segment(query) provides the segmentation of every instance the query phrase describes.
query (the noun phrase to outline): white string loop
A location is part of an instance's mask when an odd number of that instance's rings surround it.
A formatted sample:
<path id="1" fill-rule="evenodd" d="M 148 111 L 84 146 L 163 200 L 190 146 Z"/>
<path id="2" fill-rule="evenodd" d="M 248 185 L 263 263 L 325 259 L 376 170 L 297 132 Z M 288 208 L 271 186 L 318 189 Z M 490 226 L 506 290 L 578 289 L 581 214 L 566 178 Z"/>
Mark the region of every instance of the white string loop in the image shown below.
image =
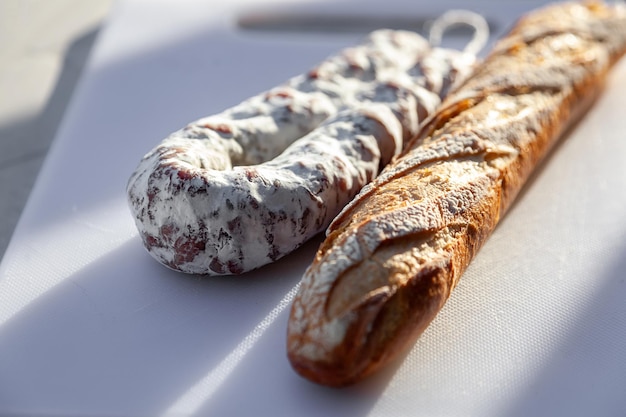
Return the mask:
<path id="1" fill-rule="evenodd" d="M 474 29 L 474 35 L 463 51 L 470 54 L 477 55 L 480 51 L 486 45 L 489 38 L 489 26 L 484 17 L 477 13 L 465 10 L 450 10 L 442 15 L 434 21 L 429 30 L 429 41 L 432 46 L 440 46 L 444 32 L 454 26 L 463 25 L 468 25 Z"/>

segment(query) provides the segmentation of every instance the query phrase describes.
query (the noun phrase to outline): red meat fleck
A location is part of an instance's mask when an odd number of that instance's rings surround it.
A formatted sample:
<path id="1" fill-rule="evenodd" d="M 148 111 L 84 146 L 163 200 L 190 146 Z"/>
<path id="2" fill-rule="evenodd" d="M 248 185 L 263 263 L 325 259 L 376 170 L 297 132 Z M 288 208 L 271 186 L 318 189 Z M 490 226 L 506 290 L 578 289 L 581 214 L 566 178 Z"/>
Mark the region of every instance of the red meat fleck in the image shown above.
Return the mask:
<path id="1" fill-rule="evenodd" d="M 183 181 L 188 181 L 192 179 L 193 178 L 193 174 L 187 171 L 183 170 L 178 170 L 177 174 L 178 178 L 182 180 Z"/>
<path id="2" fill-rule="evenodd" d="M 285 98 L 291 98 L 292 94 L 290 92 L 283 90 L 275 90 L 267 93 L 266 98 L 270 99 L 274 97 Z"/>
<path id="3" fill-rule="evenodd" d="M 387 81 L 385 84 L 386 86 L 391 88 L 395 90 L 398 90 L 402 87 L 395 81 Z"/>
<path id="4" fill-rule="evenodd" d="M 148 204 L 150 205 L 156 196 L 158 192 L 158 191 L 154 189 L 150 189 L 147 193 L 148 200 Z"/>
<path id="5" fill-rule="evenodd" d="M 201 252 L 205 250 L 205 242 L 199 239 L 194 240 L 182 237 L 175 242 L 174 249 L 176 254 L 175 256 L 174 263 L 178 265 L 190 262 L 194 260 L 197 255 Z"/>
<path id="6" fill-rule="evenodd" d="M 227 222 L 227 226 L 229 231 L 232 233 L 241 233 L 241 228 L 240 217 L 237 217 Z"/>
<path id="7" fill-rule="evenodd" d="M 245 170 L 245 174 L 248 181 L 251 181 L 259 176 L 256 170 L 252 169 L 253 168 L 249 168 Z"/>
<path id="8" fill-rule="evenodd" d="M 178 228 L 172 224 L 168 224 L 161 226 L 160 231 L 161 236 L 166 240 L 171 240 L 174 235 L 178 230 Z"/>
<path id="9" fill-rule="evenodd" d="M 203 125 L 205 127 L 224 134 L 231 134 L 233 133 L 231 128 L 228 124 L 222 123 L 215 124 L 209 123 Z"/>
<path id="10" fill-rule="evenodd" d="M 220 262 L 217 258 L 213 258 L 209 266 L 209 268 L 213 271 L 218 274 L 222 274 L 226 271 L 225 270 L 224 264 Z"/>
<path id="11" fill-rule="evenodd" d="M 156 246 L 159 246 L 159 240 L 154 236 L 149 234 L 145 234 L 143 237 L 144 243 L 147 249 L 149 249 Z"/>
<path id="12" fill-rule="evenodd" d="M 236 274 L 240 274 L 244 272 L 244 270 L 242 266 L 238 263 L 232 260 L 228 262 L 228 269 L 231 273 Z"/>
<path id="13" fill-rule="evenodd" d="M 310 71 L 309 70 L 308 77 L 311 79 L 318 79 L 320 76 L 319 68 L 315 68 Z"/>

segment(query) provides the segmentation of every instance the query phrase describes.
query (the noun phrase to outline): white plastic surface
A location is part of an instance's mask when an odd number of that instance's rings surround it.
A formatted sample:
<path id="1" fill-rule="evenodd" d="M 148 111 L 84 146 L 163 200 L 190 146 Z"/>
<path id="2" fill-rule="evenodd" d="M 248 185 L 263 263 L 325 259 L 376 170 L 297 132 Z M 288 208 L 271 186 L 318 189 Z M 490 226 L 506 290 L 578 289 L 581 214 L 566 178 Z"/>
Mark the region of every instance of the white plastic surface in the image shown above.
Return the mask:
<path id="1" fill-rule="evenodd" d="M 464 276 L 446 306 L 407 356 L 364 383 L 342 390 L 319 387 L 299 378 L 290 368 L 285 355 L 285 332 L 288 310 L 295 287 L 319 243 L 319 239 L 277 263 L 241 277 L 199 279 L 174 273 L 158 265 L 142 248 L 125 202 L 125 183 L 140 157 L 169 133 L 195 119 L 223 109 L 306 70 L 330 54 L 361 39 L 359 33 L 306 34 L 238 31 L 233 24 L 234 13 L 264 4 L 240 1 L 223 6 L 200 0 L 126 0 L 118 1 L 0 267 L 0 415 L 54 416 L 428 416 L 491 417 L 626 415 L 626 176 L 625 59 L 615 68 L 599 101 L 542 166 Z M 494 2 L 462 3 L 487 12 L 504 27 L 533 2 Z M 359 2 L 360 13 L 439 13 L 447 3 L 433 12 L 408 1 Z M 345 11 L 356 3 L 346 0 L 334 3 L 299 3 L 298 7 Z M 291 7 L 286 1 L 273 7 Z"/>

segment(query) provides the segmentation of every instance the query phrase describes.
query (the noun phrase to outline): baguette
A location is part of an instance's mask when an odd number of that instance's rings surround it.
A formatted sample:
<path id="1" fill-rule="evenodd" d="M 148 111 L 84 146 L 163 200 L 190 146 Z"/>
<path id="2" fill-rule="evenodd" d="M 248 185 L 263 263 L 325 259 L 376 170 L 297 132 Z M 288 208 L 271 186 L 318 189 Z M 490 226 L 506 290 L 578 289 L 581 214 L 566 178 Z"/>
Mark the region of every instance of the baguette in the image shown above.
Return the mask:
<path id="1" fill-rule="evenodd" d="M 588 109 L 600 90 L 608 70 L 626 50 L 626 11 L 623 4 L 608 5 L 601 2 L 552 4 L 522 17 L 509 34 L 499 41 L 483 63 L 467 81 L 450 95 L 403 152 L 338 215 L 329 227 L 326 238 L 304 276 L 290 313 L 287 339 L 288 357 L 294 369 L 304 377 L 323 385 L 340 386 L 358 382 L 410 347 L 440 310 L 470 262 L 491 233 L 533 170 L 565 131 Z"/>

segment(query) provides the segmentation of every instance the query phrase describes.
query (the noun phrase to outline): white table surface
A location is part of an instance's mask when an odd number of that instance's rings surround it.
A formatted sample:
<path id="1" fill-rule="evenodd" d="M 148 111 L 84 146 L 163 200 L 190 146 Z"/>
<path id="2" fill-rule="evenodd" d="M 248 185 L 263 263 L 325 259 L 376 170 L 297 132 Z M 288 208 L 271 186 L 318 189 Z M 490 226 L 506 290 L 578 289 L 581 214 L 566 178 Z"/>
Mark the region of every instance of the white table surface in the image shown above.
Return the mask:
<path id="1" fill-rule="evenodd" d="M 125 183 L 141 156 L 169 133 L 202 116 L 215 113 L 307 69 L 340 48 L 357 42 L 361 32 L 289 33 L 238 31 L 235 16 L 255 10 L 320 10 L 325 13 L 354 13 L 355 1 L 268 4 L 241 0 L 222 6 L 199 0 L 123 0 L 116 2 L 0 266 L 0 415 L 39 416 L 482 416 L 626 415 L 626 220 L 625 118 L 626 60 L 622 60 L 609 79 L 605 94 L 541 167 L 464 276 L 447 305 L 410 352 L 385 371 L 356 386 L 341 390 L 319 387 L 298 377 L 290 368 L 285 355 L 285 330 L 290 300 L 303 271 L 311 259 L 319 239 L 273 265 L 240 277 L 201 279 L 177 274 L 158 265 L 143 249 L 125 202 Z M 435 15 L 454 3 L 446 1 L 428 9 L 411 1 L 359 2 L 358 12 L 368 15 Z M 477 1 L 470 4 L 506 27 L 523 10 L 538 3 Z"/>

